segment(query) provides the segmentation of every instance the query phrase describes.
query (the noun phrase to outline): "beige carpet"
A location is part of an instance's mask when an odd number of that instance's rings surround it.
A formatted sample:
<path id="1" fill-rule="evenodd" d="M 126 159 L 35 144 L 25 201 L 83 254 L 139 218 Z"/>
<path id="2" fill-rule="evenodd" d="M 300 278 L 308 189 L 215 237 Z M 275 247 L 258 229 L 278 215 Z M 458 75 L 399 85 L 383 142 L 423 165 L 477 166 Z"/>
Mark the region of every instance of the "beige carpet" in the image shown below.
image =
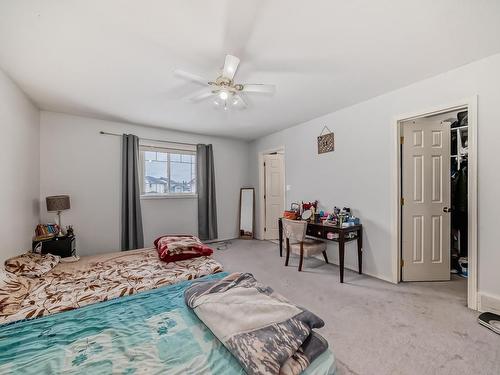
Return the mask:
<path id="1" fill-rule="evenodd" d="M 290 267 L 284 267 L 284 258 L 280 258 L 277 245 L 267 241 L 234 240 L 227 250 L 215 251 L 215 258 L 225 266 L 226 271 L 247 271 L 291 300 L 310 309 L 325 320 L 326 326 L 319 331 L 329 342 L 338 360 L 338 374 L 381 375 L 391 374 L 500 375 L 500 336 L 481 326 L 475 321 L 479 313 L 466 309 L 466 280 L 459 278 L 449 282 L 423 283 L 406 283 L 395 285 L 349 271 L 345 275 L 345 284 L 339 284 L 339 267 L 314 259 L 308 259 L 305 263 L 305 270 L 299 274 L 297 270 L 298 258 L 292 258 Z"/>

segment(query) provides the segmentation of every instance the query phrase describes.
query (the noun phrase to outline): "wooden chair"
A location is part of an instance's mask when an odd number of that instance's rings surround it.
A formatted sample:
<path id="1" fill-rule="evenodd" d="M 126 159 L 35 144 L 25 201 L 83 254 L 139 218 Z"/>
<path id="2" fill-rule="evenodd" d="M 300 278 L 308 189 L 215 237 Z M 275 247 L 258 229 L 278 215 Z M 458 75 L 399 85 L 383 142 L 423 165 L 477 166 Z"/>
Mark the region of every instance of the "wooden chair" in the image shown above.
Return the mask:
<path id="1" fill-rule="evenodd" d="M 307 257 L 313 256 L 317 254 L 322 253 L 326 263 L 328 263 L 328 260 L 326 252 L 327 245 L 324 241 L 306 238 L 307 221 L 282 219 L 283 232 L 286 243 L 286 255 L 285 266 L 288 266 L 289 261 L 290 251 L 294 252 L 300 256 L 298 271 L 302 271 L 303 261 L 304 256 Z M 290 242 L 291 239 L 294 242 Z"/>

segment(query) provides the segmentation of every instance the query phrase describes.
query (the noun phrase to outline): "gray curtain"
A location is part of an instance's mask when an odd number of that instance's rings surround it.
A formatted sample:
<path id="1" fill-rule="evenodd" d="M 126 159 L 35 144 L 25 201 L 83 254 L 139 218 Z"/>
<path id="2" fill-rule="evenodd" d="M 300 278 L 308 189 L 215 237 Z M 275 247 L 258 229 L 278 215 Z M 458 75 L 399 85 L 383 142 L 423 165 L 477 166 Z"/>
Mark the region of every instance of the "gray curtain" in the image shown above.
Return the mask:
<path id="1" fill-rule="evenodd" d="M 139 182 L 139 172 L 138 168 L 139 160 L 139 137 L 129 134 L 123 134 L 122 141 L 122 214 L 121 237 L 121 246 L 122 250 L 130 250 L 144 247 L 143 231 L 141 210 Z"/>
<path id="2" fill-rule="evenodd" d="M 197 144 L 197 183 L 198 205 L 198 235 L 201 240 L 211 240 L 218 238 L 217 220 L 215 181 L 214 162 L 212 145 Z"/>

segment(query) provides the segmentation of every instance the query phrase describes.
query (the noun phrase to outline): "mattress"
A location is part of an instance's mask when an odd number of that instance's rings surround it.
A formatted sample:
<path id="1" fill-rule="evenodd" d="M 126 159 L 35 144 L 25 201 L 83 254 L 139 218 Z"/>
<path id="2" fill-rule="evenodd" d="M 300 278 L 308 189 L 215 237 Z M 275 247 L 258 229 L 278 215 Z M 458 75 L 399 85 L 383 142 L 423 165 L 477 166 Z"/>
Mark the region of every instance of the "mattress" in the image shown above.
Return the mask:
<path id="1" fill-rule="evenodd" d="M 97 374 L 120 373 L 125 374 L 156 373 L 181 374 L 245 374 L 238 362 L 185 304 L 183 294 L 190 281 L 184 282 L 80 308 L 35 319 L 0 325 L 0 373 L 47 374 L 57 373 L 80 374 Z M 335 373 L 335 358 L 328 350 L 315 360 L 303 374 L 310 375 L 329 375 Z M 225 274 L 205 276 L 209 279 L 221 277 Z"/>
<path id="2" fill-rule="evenodd" d="M 9 275 L 8 279 L 0 284 L 0 324 L 14 321 L 39 317 L 70 310 L 96 303 L 141 292 L 216 273 L 223 270 L 219 263 L 208 257 L 201 257 L 183 261 L 167 263 L 160 260 L 155 248 L 146 249 L 86 257 L 82 257 L 77 263 L 60 263 L 51 271 L 41 277 L 33 278 Z"/>

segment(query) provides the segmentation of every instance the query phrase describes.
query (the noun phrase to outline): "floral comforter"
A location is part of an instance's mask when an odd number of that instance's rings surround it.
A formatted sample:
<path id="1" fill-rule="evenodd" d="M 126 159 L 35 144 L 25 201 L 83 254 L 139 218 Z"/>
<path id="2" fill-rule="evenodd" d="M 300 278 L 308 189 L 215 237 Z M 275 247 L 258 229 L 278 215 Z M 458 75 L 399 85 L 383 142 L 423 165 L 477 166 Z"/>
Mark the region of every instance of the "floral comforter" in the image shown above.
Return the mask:
<path id="1" fill-rule="evenodd" d="M 43 316 L 74 309 L 84 306 L 160 287 L 177 283 L 184 280 L 190 280 L 222 271 L 222 266 L 214 260 L 208 257 L 201 257 L 177 262 L 167 263 L 160 260 L 155 249 L 146 249 L 138 251 L 111 254 L 106 257 L 89 257 L 72 264 L 60 264 L 42 277 L 33 278 L 11 275 L 0 286 L 0 324 Z"/>

